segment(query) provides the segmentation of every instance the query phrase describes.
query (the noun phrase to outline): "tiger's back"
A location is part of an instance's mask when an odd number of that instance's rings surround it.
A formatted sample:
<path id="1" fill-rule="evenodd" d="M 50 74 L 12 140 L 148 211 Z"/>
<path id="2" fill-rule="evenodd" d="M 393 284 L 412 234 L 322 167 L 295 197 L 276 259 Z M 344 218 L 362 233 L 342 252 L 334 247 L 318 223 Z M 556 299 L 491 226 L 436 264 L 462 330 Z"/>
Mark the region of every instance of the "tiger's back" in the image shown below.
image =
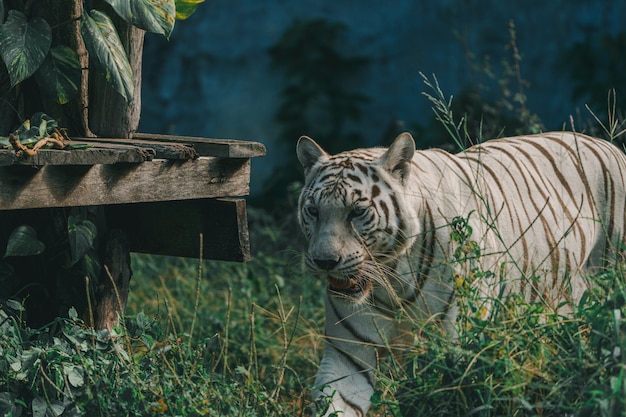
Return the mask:
<path id="1" fill-rule="evenodd" d="M 497 272 L 504 267 L 507 278 L 518 283 L 509 287 L 509 291 L 523 291 L 527 300 L 534 301 L 538 296 L 553 307 L 564 301 L 577 301 L 586 288 L 585 276 L 599 271 L 609 263 L 615 262 L 624 236 L 625 218 L 626 159 L 623 153 L 608 142 L 579 134 L 557 132 L 545 134 L 489 141 L 457 155 L 449 155 L 441 162 L 430 167 L 430 172 L 443 177 L 451 174 L 455 176 L 445 194 L 459 187 L 456 200 L 436 209 L 427 202 L 430 212 L 437 211 L 432 221 L 436 227 L 451 223 L 455 216 L 467 216 L 474 229 L 474 235 L 483 250 L 482 267 Z M 417 152 L 413 159 L 418 165 L 428 153 Z M 541 277 L 536 288 L 531 277 Z M 443 230 L 438 239 L 443 239 L 449 231 Z"/>
<path id="2" fill-rule="evenodd" d="M 306 261 L 313 272 L 329 281 L 326 299 L 326 348 L 316 383 L 327 394 L 334 393 L 332 407 L 351 415 L 364 415 L 369 407 L 369 397 L 373 391 L 372 371 L 376 364 L 376 349 L 389 343 L 400 331 L 393 311 L 402 308 L 423 319 L 434 317 L 453 332 L 456 311 L 452 281 L 454 276 L 467 274 L 466 265 L 453 258 L 459 243 L 450 237 L 460 218 L 472 231 L 471 239 L 479 246 L 481 269 L 497 272 L 475 284 L 486 297 L 497 297 L 511 293 L 523 293 L 528 301 L 540 300 L 553 307 L 578 300 L 586 288 L 585 276 L 617 260 L 623 243 L 625 222 L 626 158 L 622 152 L 607 142 L 578 134 L 558 132 L 546 134 L 488 141 L 454 156 L 441 150 L 416 151 L 413 139 L 407 134 L 400 135 L 388 149 L 362 149 L 330 156 L 309 138 L 301 139 L 298 145 L 298 156 L 305 169 L 306 178 L 299 204 L 300 222 L 309 242 Z"/>

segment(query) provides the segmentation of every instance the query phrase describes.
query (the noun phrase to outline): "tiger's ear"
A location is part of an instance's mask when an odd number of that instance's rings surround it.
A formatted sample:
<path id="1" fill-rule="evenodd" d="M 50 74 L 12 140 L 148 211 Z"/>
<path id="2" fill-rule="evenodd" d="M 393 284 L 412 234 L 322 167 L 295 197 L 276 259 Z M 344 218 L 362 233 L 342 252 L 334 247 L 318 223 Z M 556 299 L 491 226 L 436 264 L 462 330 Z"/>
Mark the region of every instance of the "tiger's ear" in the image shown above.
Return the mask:
<path id="1" fill-rule="evenodd" d="M 321 159 L 327 159 L 328 155 L 314 140 L 306 136 L 301 136 L 297 143 L 296 150 L 297 156 L 305 171 L 305 173 L 317 162 Z"/>
<path id="2" fill-rule="evenodd" d="M 396 138 L 383 156 L 379 160 L 384 169 L 403 182 L 405 181 L 410 171 L 410 164 L 415 152 L 415 143 L 410 133 L 405 132 L 396 137 Z"/>

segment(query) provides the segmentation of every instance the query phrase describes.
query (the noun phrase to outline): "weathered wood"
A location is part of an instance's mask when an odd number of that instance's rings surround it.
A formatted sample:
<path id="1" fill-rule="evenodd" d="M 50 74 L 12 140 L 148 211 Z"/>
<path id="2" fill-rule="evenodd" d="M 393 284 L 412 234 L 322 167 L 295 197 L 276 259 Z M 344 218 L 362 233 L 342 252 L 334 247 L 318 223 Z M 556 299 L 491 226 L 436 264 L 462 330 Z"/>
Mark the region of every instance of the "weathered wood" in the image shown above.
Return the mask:
<path id="1" fill-rule="evenodd" d="M 249 195 L 250 161 L 245 159 L 230 159 L 206 157 L 201 157 L 192 161 L 170 161 L 158 159 L 138 164 L 125 164 L 82 166 L 44 166 L 39 168 L 21 167 L 0 167 L 0 210 L 10 210 L 30 208 L 82 206 L 193 199 L 238 196 Z"/>
<path id="2" fill-rule="evenodd" d="M 24 155 L 18 158 L 13 150 L 0 150 L 0 166 L 13 165 L 43 166 L 46 165 L 87 165 L 104 164 L 127 163 L 138 163 L 151 160 L 155 157 L 155 152 L 150 149 L 136 147 L 116 145 L 106 146 L 96 145 L 86 149 L 72 150 L 40 149 L 35 156 L 28 156 Z"/>
<path id="3" fill-rule="evenodd" d="M 173 160 L 183 160 L 194 159 L 199 156 L 192 144 L 182 143 L 171 143 L 137 139 L 118 139 L 96 138 L 75 138 L 75 140 L 81 142 L 89 144 L 95 144 L 101 146 L 105 146 L 128 145 L 142 148 L 151 149 L 155 152 L 155 157 L 158 158 Z"/>
<path id="4" fill-rule="evenodd" d="M 130 250 L 134 252 L 197 258 L 200 254 L 200 234 L 203 235 L 202 259 L 209 259 L 244 262 L 250 259 L 250 248 L 245 199 L 204 199 L 194 200 L 107 206 L 105 210 L 108 224 L 116 228 L 124 229 L 130 238 Z"/>
<path id="5" fill-rule="evenodd" d="M 132 274 L 128 238 L 125 232 L 119 229 L 112 229 L 109 233 L 105 244 L 103 262 L 104 268 L 104 272 L 96 289 L 95 298 L 96 303 L 95 307 L 94 316 L 95 321 L 94 326 L 97 329 L 107 329 L 110 333 L 115 325 L 119 325 L 119 318 L 124 312 L 127 302 L 129 290 L 129 282 Z"/>
<path id="6" fill-rule="evenodd" d="M 249 158 L 263 156 L 267 153 L 264 145 L 258 142 L 234 140 L 206 138 L 183 136 L 164 135 L 143 133 L 134 133 L 133 139 L 142 139 L 156 141 L 165 141 L 171 143 L 181 143 L 192 144 L 199 155 L 232 158 Z"/>
<path id="7" fill-rule="evenodd" d="M 7 166 L 12 165 L 16 162 L 17 158 L 14 151 L 8 150 L 0 150 L 0 166 Z"/>

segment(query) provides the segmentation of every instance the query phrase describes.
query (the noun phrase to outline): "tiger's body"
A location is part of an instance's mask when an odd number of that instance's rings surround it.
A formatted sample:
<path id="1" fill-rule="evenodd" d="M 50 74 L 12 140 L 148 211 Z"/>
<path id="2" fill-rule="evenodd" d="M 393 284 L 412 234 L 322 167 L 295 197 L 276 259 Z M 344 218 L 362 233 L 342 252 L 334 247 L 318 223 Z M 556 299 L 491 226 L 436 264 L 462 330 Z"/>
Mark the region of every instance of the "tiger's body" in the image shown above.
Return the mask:
<path id="1" fill-rule="evenodd" d="M 474 283 L 486 299 L 512 293 L 523 294 L 528 301 L 541 300 L 554 309 L 567 307 L 567 302 L 577 302 L 587 287 L 586 277 L 618 259 L 624 239 L 625 223 L 626 156 L 609 142 L 574 133 L 557 132 L 489 141 L 456 155 L 439 150 L 415 151 L 415 143 L 409 134 L 401 134 L 389 148 L 358 149 L 330 156 L 309 138 L 304 137 L 298 142 L 297 155 L 305 170 L 305 182 L 299 201 L 299 220 L 309 243 L 306 260 L 310 270 L 329 281 L 326 293 L 325 350 L 316 378 L 317 396 L 327 395 L 333 398 L 328 413 L 339 410 L 346 416 L 365 416 L 374 390 L 373 374 L 379 353 L 408 331 L 397 313 L 402 310 L 417 319 L 436 320 L 454 337 L 457 309 L 454 298 L 453 277 L 465 274 L 462 265 L 453 261 L 453 253 L 458 244 L 451 239 L 451 226 L 457 218 L 466 219 L 482 255 L 478 261 L 483 269 L 495 272 L 490 279 Z"/>

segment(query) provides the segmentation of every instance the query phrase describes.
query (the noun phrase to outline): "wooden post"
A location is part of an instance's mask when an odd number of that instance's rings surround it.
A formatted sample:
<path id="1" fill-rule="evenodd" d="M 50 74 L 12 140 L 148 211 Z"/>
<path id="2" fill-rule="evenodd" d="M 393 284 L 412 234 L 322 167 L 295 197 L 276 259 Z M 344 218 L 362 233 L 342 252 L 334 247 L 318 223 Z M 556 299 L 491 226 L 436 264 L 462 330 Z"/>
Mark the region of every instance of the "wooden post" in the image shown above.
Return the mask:
<path id="1" fill-rule="evenodd" d="M 101 0 L 94 0 L 93 6 L 106 11 L 114 23 L 127 54 L 134 78 L 134 95 L 129 103 L 111 87 L 103 75 L 96 71 L 89 71 L 89 130 L 96 135 L 114 138 L 130 138 L 137 129 L 139 123 L 141 106 L 141 74 L 144 31 L 129 24 L 119 17 L 107 3 Z M 118 322 L 118 318 L 124 311 L 128 297 L 129 281 L 131 276 L 130 253 L 128 239 L 122 229 L 104 231 L 108 236 L 105 246 L 103 265 L 104 269 L 101 281 L 95 294 L 96 315 L 95 328 L 111 330 Z"/>
<path id="2" fill-rule="evenodd" d="M 128 239 L 125 232 L 120 229 L 114 229 L 109 232 L 104 248 L 103 265 L 104 271 L 96 290 L 95 295 L 96 302 L 94 318 L 95 320 L 94 327 L 97 329 L 108 329 L 110 333 L 115 325 L 118 323 L 119 317 L 124 312 L 128 297 L 130 276 L 132 275 L 131 269 Z"/>

